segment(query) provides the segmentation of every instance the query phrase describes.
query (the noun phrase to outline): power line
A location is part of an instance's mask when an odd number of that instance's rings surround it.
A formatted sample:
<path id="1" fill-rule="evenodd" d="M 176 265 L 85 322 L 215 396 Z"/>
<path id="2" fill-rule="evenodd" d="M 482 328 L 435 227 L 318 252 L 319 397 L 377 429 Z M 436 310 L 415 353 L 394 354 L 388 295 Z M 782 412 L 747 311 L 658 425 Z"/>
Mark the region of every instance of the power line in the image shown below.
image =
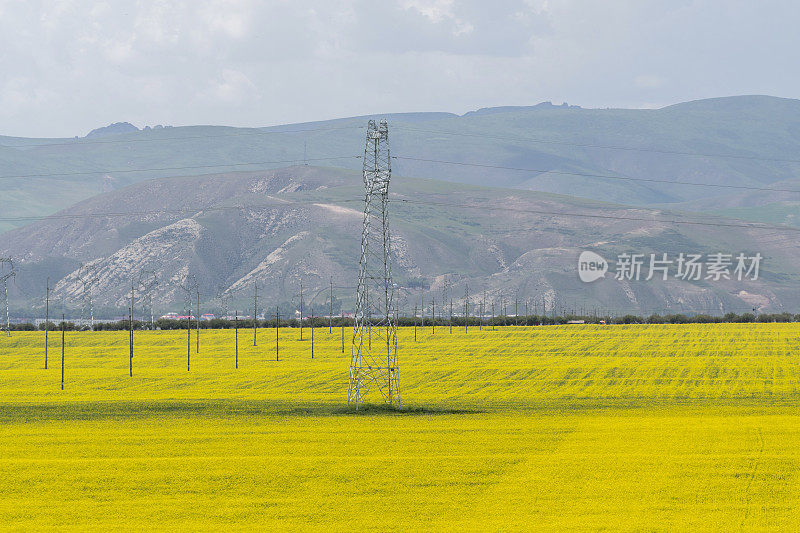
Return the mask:
<path id="1" fill-rule="evenodd" d="M 22 148 L 26 149 L 53 146 L 80 146 L 100 144 L 120 144 L 154 142 L 174 141 L 236 137 L 259 136 L 266 135 L 332 131 L 336 131 L 350 129 L 363 129 L 364 126 L 357 125 L 331 128 L 317 128 L 286 130 L 258 131 L 243 133 L 211 135 L 202 135 L 175 137 L 164 137 L 148 139 L 123 139 L 91 141 L 81 140 L 74 140 L 70 142 L 46 143 L 20 144 L 0 144 L 0 147 L 7 148 Z"/>
<path id="2" fill-rule="evenodd" d="M 729 154 L 688 152 L 673 150 L 664 150 L 652 148 L 628 147 L 616 145 L 605 145 L 586 143 L 574 143 L 566 141 L 548 140 L 525 137 L 499 136 L 487 134 L 446 131 L 427 130 L 398 125 L 397 129 L 426 133 L 457 136 L 480 137 L 501 140 L 559 145 L 578 147 L 641 152 L 702 157 L 711 157 L 791 163 L 800 163 L 800 160 L 794 159 L 771 158 L 760 156 L 751 156 L 739 154 Z"/>
<path id="3" fill-rule="evenodd" d="M 1 179 L 39 178 L 61 176 L 79 176 L 95 174 L 112 174 L 142 172 L 169 171 L 176 170 L 186 170 L 243 166 L 269 165 L 274 164 L 297 163 L 302 162 L 302 159 L 291 159 L 289 160 L 268 161 L 254 162 L 226 163 L 221 164 L 169 167 L 129 169 L 103 170 L 90 170 L 77 172 L 61 173 L 50 173 L 19 175 L 5 176 L 0 176 Z M 333 157 L 309 158 L 304 161 L 326 161 L 346 159 L 358 159 L 362 156 L 331 156 Z"/>
<path id="4" fill-rule="evenodd" d="M 607 145 L 588 143 L 582 143 L 526 137 L 494 135 L 483 133 L 475 133 L 420 129 L 399 124 L 392 126 L 396 128 L 408 131 L 441 135 L 476 137 L 521 142 L 570 146 L 584 148 L 590 148 L 690 156 L 727 158 L 792 163 L 800 163 L 800 160 L 738 154 L 729 154 L 694 152 L 614 145 Z M 91 145 L 145 143 L 206 139 L 244 137 L 283 134 L 309 133 L 347 130 L 352 129 L 365 129 L 360 125 L 320 128 L 307 128 L 259 131 L 212 135 L 191 135 L 176 137 L 162 137 L 147 139 L 139 139 L 71 140 L 67 142 L 20 144 L 0 144 L 0 147 L 9 148 L 26 149 L 55 146 L 72 146 L 77 147 Z"/>
<path id="5" fill-rule="evenodd" d="M 752 229 L 766 229 L 779 231 L 783 230 L 795 232 L 800 232 L 800 228 L 764 224 L 758 225 L 752 224 L 720 223 L 702 222 L 683 220 L 661 220 L 653 218 L 635 217 L 628 217 L 612 215 L 597 215 L 581 213 L 567 213 L 563 212 L 513 208 L 507 207 L 479 205 L 459 204 L 454 204 L 442 202 L 433 202 L 421 200 L 394 199 L 394 201 L 412 204 L 422 204 L 441 207 L 446 207 L 480 209 L 510 211 L 534 214 L 548 215 L 570 217 L 593 218 L 632 221 L 655 222 L 670 224 L 680 224 L 700 226 L 719 227 L 730 227 Z"/>
<path id="6" fill-rule="evenodd" d="M 516 212 L 529 214 L 568 217 L 586 218 L 670 224 L 679 224 L 706 227 L 725 227 L 760 230 L 800 232 L 800 228 L 788 226 L 751 223 L 700 222 L 691 220 L 663 219 L 640 217 L 566 212 L 483 205 L 461 204 L 402 198 L 392 198 L 390 201 L 413 205 L 425 205 L 437 207 L 448 207 L 460 209 L 469 209 Z M 265 209 L 284 206 L 321 204 L 327 201 L 318 199 L 316 200 L 285 200 L 267 204 L 245 204 L 232 206 L 198 207 L 179 209 L 166 209 L 122 212 L 122 211 L 81 214 L 57 214 L 46 217 L 1 217 L 0 222 L 10 222 L 33 221 L 47 219 L 62 219 L 67 220 L 80 219 L 145 216 L 150 215 L 195 213 L 213 211 L 242 211 L 250 209 Z M 328 201 L 340 203 L 363 202 L 363 198 L 342 198 Z"/>
<path id="7" fill-rule="evenodd" d="M 395 159 L 474 167 L 526 172 L 531 172 L 578 176 L 583 177 L 630 181 L 657 183 L 661 183 L 675 185 L 685 185 L 732 189 L 739 189 L 760 191 L 796 193 L 800 194 L 800 190 L 762 187 L 740 185 L 714 184 L 697 182 L 675 181 L 645 178 L 635 178 L 631 177 L 596 174 L 551 170 L 507 166 L 487 164 L 473 163 L 402 156 L 391 156 Z"/>
<path id="8" fill-rule="evenodd" d="M 780 192 L 800 194 L 800 190 L 740 185 L 715 184 L 696 182 L 678 181 L 597 174 L 508 166 L 411 157 L 405 156 L 392 156 L 393 159 L 434 163 L 522 172 L 530 172 L 577 176 L 581 177 L 664 184 L 698 186 L 715 188 L 745 190 L 768 192 Z M 0 176 L 0 180 L 11 179 L 82 176 L 97 174 L 110 174 L 171 171 L 266 165 L 297 163 L 313 161 L 332 161 L 346 159 L 360 159 L 362 156 L 333 156 L 329 157 L 251 162 L 235 162 L 205 165 L 200 165 L 127 169 L 111 169 L 78 171 L 74 172 L 26 174 Z"/>

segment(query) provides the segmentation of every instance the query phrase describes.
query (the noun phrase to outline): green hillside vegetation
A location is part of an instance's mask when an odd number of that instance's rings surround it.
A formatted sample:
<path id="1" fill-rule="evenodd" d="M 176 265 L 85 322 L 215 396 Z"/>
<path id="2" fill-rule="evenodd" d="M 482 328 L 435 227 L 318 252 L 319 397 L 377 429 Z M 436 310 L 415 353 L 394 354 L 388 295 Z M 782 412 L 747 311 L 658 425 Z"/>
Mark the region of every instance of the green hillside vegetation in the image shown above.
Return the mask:
<path id="1" fill-rule="evenodd" d="M 800 202 L 777 202 L 749 207 L 743 207 L 719 209 L 714 212 L 722 216 L 767 223 L 791 225 L 792 226 L 800 226 Z"/>

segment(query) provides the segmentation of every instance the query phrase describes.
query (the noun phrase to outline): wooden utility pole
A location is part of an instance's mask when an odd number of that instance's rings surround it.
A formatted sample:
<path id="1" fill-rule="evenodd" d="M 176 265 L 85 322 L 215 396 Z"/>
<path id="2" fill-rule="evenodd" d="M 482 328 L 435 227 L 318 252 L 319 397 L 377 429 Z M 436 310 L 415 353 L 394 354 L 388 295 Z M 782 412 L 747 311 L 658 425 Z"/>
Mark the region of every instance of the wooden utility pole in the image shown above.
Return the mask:
<path id="1" fill-rule="evenodd" d="M 417 308 L 415 304 L 414 313 L 414 321 L 413 319 L 414 325 L 414 341 L 417 342 Z"/>
<path id="2" fill-rule="evenodd" d="M 344 344 L 345 338 L 345 327 L 344 312 L 342 307 L 341 312 L 341 350 L 343 354 L 345 351 L 345 342 Z"/>
<path id="3" fill-rule="evenodd" d="M 332 324 L 333 302 L 333 286 L 332 277 L 331 275 L 330 282 L 330 295 L 329 318 L 329 334 L 333 333 L 332 332 Z"/>
<path id="4" fill-rule="evenodd" d="M 435 324 L 436 320 L 435 309 L 435 295 L 434 297 L 433 295 L 431 304 L 432 306 L 432 334 L 435 334 Z"/>
<path id="5" fill-rule="evenodd" d="M 314 325 L 313 321 L 314 317 L 314 310 L 312 306 L 311 311 L 311 321 L 310 325 L 311 329 L 311 358 L 313 361 L 314 357 Z"/>

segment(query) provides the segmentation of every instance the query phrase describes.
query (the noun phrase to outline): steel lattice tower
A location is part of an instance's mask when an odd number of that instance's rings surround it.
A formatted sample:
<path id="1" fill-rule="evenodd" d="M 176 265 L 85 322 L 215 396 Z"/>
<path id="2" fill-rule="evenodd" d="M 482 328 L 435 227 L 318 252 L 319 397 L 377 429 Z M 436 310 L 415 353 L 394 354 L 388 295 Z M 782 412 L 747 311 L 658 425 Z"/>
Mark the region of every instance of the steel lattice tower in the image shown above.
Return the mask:
<path id="1" fill-rule="evenodd" d="M 363 178 L 365 189 L 365 198 L 357 295 L 349 381 L 348 405 L 354 404 L 356 409 L 360 407 L 367 393 L 374 387 L 380 391 L 384 403 L 401 408 L 398 380 L 396 323 L 394 317 L 394 285 L 392 281 L 391 267 L 388 194 L 391 171 L 387 121 L 383 120 L 378 125 L 371 119 L 367 126 L 366 143 L 363 164 Z"/>

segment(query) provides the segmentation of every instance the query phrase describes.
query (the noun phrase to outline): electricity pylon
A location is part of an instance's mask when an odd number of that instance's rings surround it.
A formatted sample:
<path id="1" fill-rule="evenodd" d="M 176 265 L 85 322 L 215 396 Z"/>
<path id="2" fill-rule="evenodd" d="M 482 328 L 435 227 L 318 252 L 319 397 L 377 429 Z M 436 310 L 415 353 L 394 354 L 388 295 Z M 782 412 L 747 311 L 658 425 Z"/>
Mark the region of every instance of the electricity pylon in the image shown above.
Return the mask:
<path id="1" fill-rule="evenodd" d="M 391 171 L 387 121 L 383 120 L 378 125 L 371 119 L 367 128 L 365 152 L 363 162 L 363 177 L 365 193 L 360 261 L 349 382 L 348 405 L 354 404 L 358 410 L 367 394 L 373 387 L 378 389 L 385 403 L 400 408 L 401 404 L 398 385 L 397 340 L 396 323 L 394 317 L 394 285 L 392 281 L 391 267 L 388 194 Z M 376 336 L 374 343 L 370 335 Z"/>

